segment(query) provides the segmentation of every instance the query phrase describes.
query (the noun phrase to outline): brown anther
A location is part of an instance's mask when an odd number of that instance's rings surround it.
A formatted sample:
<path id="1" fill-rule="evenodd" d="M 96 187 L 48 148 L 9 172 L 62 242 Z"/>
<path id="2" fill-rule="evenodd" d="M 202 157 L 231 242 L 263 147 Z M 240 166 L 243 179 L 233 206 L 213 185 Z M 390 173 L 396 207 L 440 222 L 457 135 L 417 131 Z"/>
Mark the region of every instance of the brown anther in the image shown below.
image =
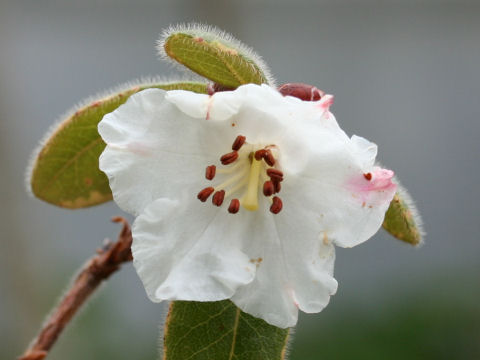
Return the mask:
<path id="1" fill-rule="evenodd" d="M 282 209 L 283 205 L 282 201 L 279 197 L 275 196 L 272 198 L 273 202 L 270 208 L 270 211 L 274 214 L 278 214 Z"/>
<path id="2" fill-rule="evenodd" d="M 238 152 L 237 151 L 233 151 L 233 152 L 228 153 L 221 156 L 220 160 L 223 165 L 227 165 L 232 163 L 237 160 L 238 156 Z"/>
<path id="3" fill-rule="evenodd" d="M 271 179 L 276 181 L 279 182 L 283 181 L 283 172 L 277 169 L 269 168 L 271 169 L 267 169 L 266 173 Z"/>
<path id="4" fill-rule="evenodd" d="M 212 199 L 212 203 L 217 206 L 221 206 L 224 200 L 225 195 L 225 191 L 223 190 L 222 190 L 215 192 Z"/>
<path id="5" fill-rule="evenodd" d="M 364 174 L 363 174 L 366 180 L 370 181 L 372 178 L 372 174 L 370 173 L 366 173 Z"/>
<path id="6" fill-rule="evenodd" d="M 207 180 L 211 180 L 215 177 L 216 173 L 216 167 L 215 165 L 211 165 L 206 167 L 205 176 Z"/>
<path id="7" fill-rule="evenodd" d="M 232 145 L 232 150 L 237 151 L 242 147 L 246 140 L 246 137 L 241 135 L 238 135 Z"/>
<path id="8" fill-rule="evenodd" d="M 228 211 L 230 213 L 234 214 L 238 212 L 240 208 L 240 201 L 237 199 L 232 199 L 229 206 Z"/>
<path id="9" fill-rule="evenodd" d="M 255 152 L 254 156 L 257 161 L 260 161 L 264 156 L 266 152 L 266 150 L 264 149 L 260 149 Z"/>
<path id="10" fill-rule="evenodd" d="M 205 202 L 208 198 L 214 191 L 214 188 L 212 187 L 209 187 L 205 188 L 198 193 L 197 197 L 200 201 Z"/>
<path id="11" fill-rule="evenodd" d="M 265 150 L 265 155 L 264 153 L 263 157 L 266 163 L 270 166 L 274 166 L 275 164 L 275 159 L 271 151 L 269 150 Z"/>
<path id="12" fill-rule="evenodd" d="M 269 196 L 273 195 L 274 191 L 275 191 L 275 187 L 272 181 L 265 181 L 263 185 L 263 194 L 268 197 Z"/>
<path id="13" fill-rule="evenodd" d="M 281 183 L 278 181 L 273 181 L 275 193 L 279 193 L 281 190 Z"/>

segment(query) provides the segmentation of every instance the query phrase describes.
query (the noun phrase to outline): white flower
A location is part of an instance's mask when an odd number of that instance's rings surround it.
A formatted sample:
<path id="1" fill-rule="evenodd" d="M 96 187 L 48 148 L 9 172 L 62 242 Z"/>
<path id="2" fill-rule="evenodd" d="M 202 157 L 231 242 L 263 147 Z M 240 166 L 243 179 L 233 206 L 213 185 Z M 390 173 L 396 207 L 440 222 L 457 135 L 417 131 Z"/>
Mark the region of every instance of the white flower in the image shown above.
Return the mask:
<path id="1" fill-rule="evenodd" d="M 268 86 L 245 85 L 234 91 L 216 93 L 211 96 L 182 91 L 145 90 L 133 96 L 114 112 L 105 116 L 99 125 L 99 131 L 107 146 L 100 159 L 100 168 L 108 175 L 115 200 L 120 207 L 137 216 L 133 226 L 133 247 L 134 264 L 151 301 L 174 300 L 215 301 L 229 298 L 244 311 L 281 328 L 296 325 L 298 309 L 310 313 L 322 311 L 338 286 L 333 276 L 334 246 L 351 247 L 368 239 L 378 230 L 395 191 L 392 181 L 393 172 L 375 167 L 376 145 L 360 137 L 349 138 L 340 128 L 329 108 L 334 98 L 327 94 L 318 102 L 305 102 L 293 97 L 284 97 Z"/>

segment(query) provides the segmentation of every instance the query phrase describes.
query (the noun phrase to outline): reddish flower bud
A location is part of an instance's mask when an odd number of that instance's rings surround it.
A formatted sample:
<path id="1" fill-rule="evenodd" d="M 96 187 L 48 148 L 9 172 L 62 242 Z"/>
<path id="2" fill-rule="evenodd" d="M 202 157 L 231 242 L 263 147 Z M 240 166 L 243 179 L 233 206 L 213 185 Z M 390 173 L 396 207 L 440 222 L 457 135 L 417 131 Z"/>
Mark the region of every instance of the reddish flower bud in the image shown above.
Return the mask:
<path id="1" fill-rule="evenodd" d="M 282 85 L 277 90 L 284 96 L 292 96 L 300 99 L 304 101 L 317 101 L 321 99 L 325 94 L 322 90 L 319 89 L 314 86 L 302 83 L 290 83 Z"/>

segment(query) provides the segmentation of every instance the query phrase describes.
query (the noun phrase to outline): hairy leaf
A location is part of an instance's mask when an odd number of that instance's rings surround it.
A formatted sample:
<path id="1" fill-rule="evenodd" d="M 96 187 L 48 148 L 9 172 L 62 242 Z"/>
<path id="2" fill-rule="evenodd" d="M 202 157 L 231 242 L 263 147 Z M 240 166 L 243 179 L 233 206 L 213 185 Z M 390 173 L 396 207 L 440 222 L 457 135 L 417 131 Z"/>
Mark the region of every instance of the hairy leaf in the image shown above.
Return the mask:
<path id="1" fill-rule="evenodd" d="M 243 84 L 252 83 L 258 84 L 267 83 L 273 85 L 268 69 L 261 59 L 248 48 L 224 33 L 194 27 L 183 29 L 174 29 L 166 33 L 165 37 L 161 43 L 160 51 L 168 57 L 185 66 L 200 75 L 214 82 L 227 88 L 235 88 Z"/>
<path id="2" fill-rule="evenodd" d="M 81 208 L 96 205 L 111 200 L 112 196 L 107 177 L 98 167 L 98 159 L 105 146 L 105 144 L 98 133 L 97 126 L 104 115 L 113 111 L 127 100 L 130 95 L 147 88 L 159 88 L 167 90 L 182 89 L 202 93 L 206 93 L 206 84 L 190 82 L 179 82 L 162 84 L 156 83 L 133 86 L 109 95 L 80 107 L 65 117 L 47 138 L 33 159 L 28 180 L 33 194 L 37 197 L 56 206 L 73 209 Z"/>
<path id="3" fill-rule="evenodd" d="M 404 188 L 399 187 L 399 191 L 395 195 L 385 215 L 383 226 L 385 230 L 398 239 L 415 246 L 421 244 L 423 233 L 421 220 L 411 198 Z"/>
<path id="4" fill-rule="evenodd" d="M 176 301 L 171 303 L 166 325 L 164 339 L 164 360 L 276 360 L 285 359 L 289 329 L 280 329 L 241 311 L 229 300 L 215 302 L 198 302 Z"/>

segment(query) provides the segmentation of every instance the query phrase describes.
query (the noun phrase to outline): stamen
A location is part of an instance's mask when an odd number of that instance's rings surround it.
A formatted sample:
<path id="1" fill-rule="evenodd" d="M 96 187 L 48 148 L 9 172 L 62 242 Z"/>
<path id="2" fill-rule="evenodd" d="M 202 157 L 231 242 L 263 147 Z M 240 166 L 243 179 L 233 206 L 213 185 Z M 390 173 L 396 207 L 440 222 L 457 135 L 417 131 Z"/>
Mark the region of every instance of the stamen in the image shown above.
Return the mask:
<path id="1" fill-rule="evenodd" d="M 265 181 L 263 185 L 263 194 L 268 197 L 272 195 L 275 191 L 275 187 L 272 181 Z"/>
<path id="2" fill-rule="evenodd" d="M 270 211 L 275 214 L 279 213 L 282 209 L 283 205 L 281 199 L 273 194 L 280 192 L 283 179 L 283 171 L 272 167 L 276 164 L 277 149 L 275 145 L 267 145 L 257 150 L 260 146 L 246 143 L 246 137 L 242 135 L 238 135 L 232 144 L 232 151 L 221 156 L 219 161 L 224 165 L 230 165 L 223 168 L 218 168 L 214 165 L 210 165 L 205 168 L 205 179 L 212 180 L 220 174 L 228 174 L 226 179 L 221 184 L 205 188 L 198 193 L 197 198 L 204 203 L 213 193 L 212 201 L 213 205 L 220 207 L 226 199 L 230 200 L 228 211 L 233 214 L 237 213 L 241 206 L 250 211 L 254 211 L 258 209 L 259 205 L 258 195 L 260 190 L 271 202 Z M 232 199 L 238 192 L 242 192 L 241 197 Z"/>
<path id="3" fill-rule="evenodd" d="M 263 157 L 266 163 L 270 166 L 274 166 L 275 164 L 275 159 L 271 151 L 269 150 L 265 150 L 265 155 L 264 153 Z"/>
<path id="4" fill-rule="evenodd" d="M 278 193 L 281 191 L 281 183 L 278 181 L 273 181 L 273 183 L 275 190 L 275 191 L 273 192 Z"/>
<path id="5" fill-rule="evenodd" d="M 227 197 L 233 194 L 245 186 L 248 182 L 248 178 L 245 176 L 244 178 L 232 187 L 226 191 L 225 197 Z"/>
<path id="6" fill-rule="evenodd" d="M 267 174 L 271 179 L 276 181 L 279 182 L 283 181 L 283 172 L 277 169 L 276 169 L 271 168 L 266 170 Z"/>
<path id="7" fill-rule="evenodd" d="M 233 151 L 233 152 L 225 154 L 220 158 L 220 160 L 223 165 L 227 165 L 232 163 L 237 160 L 238 156 L 239 156 L 237 151 Z"/>
<path id="8" fill-rule="evenodd" d="M 276 196 L 274 196 L 272 200 L 273 200 L 273 202 L 270 208 L 270 210 L 273 214 L 277 214 L 282 210 L 283 204 L 280 198 Z"/>
<path id="9" fill-rule="evenodd" d="M 214 191 L 214 188 L 212 187 L 209 187 L 205 188 L 198 193 L 197 197 L 200 201 L 205 202 L 208 198 Z"/>
<path id="10" fill-rule="evenodd" d="M 266 150 L 264 149 L 259 149 L 261 150 L 257 150 L 254 155 L 255 159 L 255 160 L 260 161 L 264 156 L 266 152 Z"/>
<path id="11" fill-rule="evenodd" d="M 240 208 L 240 201 L 237 199 L 232 199 L 229 206 L 228 211 L 229 213 L 234 214 L 238 212 Z"/>
<path id="12" fill-rule="evenodd" d="M 216 173 L 216 166 L 214 165 L 209 165 L 211 166 L 207 166 L 206 169 L 205 176 L 207 180 L 211 180 L 215 177 Z"/>
<path id="13" fill-rule="evenodd" d="M 235 140 L 232 145 L 232 150 L 237 151 L 242 147 L 246 140 L 246 137 L 241 135 L 239 135 Z"/>
<path id="14" fill-rule="evenodd" d="M 372 178 L 372 174 L 370 173 L 365 173 L 364 176 L 366 180 L 370 181 Z"/>
<path id="15" fill-rule="evenodd" d="M 271 180 L 266 174 L 266 172 L 261 172 L 261 181 L 263 182 Z"/>
<path id="16" fill-rule="evenodd" d="M 245 176 L 248 172 L 246 168 L 244 168 L 236 174 L 229 178 L 221 184 L 216 186 L 215 189 L 218 190 L 224 189 L 228 186 L 235 183 L 240 179 Z"/>
<path id="17" fill-rule="evenodd" d="M 216 173 L 221 174 L 229 174 L 240 170 L 239 168 L 246 166 L 246 162 L 240 161 L 233 165 L 224 169 L 222 168 L 216 170 Z"/>
<path id="18" fill-rule="evenodd" d="M 212 199 L 212 203 L 217 206 L 221 206 L 224 200 L 225 195 L 225 191 L 223 190 L 222 190 L 215 192 L 215 193 Z"/>

